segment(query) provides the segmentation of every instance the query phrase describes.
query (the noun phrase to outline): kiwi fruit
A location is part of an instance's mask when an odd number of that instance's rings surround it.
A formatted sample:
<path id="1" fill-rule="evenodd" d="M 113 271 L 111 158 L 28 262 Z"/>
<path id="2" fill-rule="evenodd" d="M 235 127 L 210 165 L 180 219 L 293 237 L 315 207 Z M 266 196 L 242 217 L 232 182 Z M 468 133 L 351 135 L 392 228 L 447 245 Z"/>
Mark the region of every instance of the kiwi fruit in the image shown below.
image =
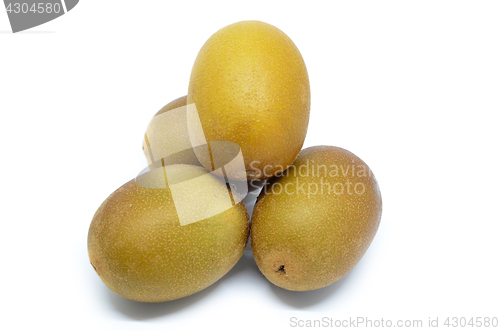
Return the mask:
<path id="1" fill-rule="evenodd" d="M 302 150 L 293 165 L 280 175 L 269 180 L 260 193 L 253 211 L 251 226 L 251 245 L 255 260 L 262 274 L 272 283 L 284 289 L 295 291 L 307 291 L 322 288 L 342 278 L 358 263 L 374 238 L 380 222 L 382 209 L 382 201 L 377 181 L 366 163 L 352 153 L 344 149 L 330 146 L 316 146 Z"/>
<path id="2" fill-rule="evenodd" d="M 142 148 L 149 165 L 153 164 L 155 167 L 163 165 L 180 164 L 187 164 L 201 166 L 191 145 L 190 139 L 188 134 L 186 112 L 187 100 L 187 96 L 183 96 L 170 102 L 159 110 L 151 120 L 145 133 Z M 174 110 L 175 113 L 171 112 L 167 114 L 164 113 Z"/>
<path id="3" fill-rule="evenodd" d="M 310 108 L 310 86 L 307 70 L 303 59 L 298 49 L 290 38 L 279 29 L 269 24 L 258 21 L 242 21 L 222 28 L 208 39 L 199 52 L 192 69 L 188 91 L 187 104 L 195 104 L 207 142 L 226 141 L 237 143 L 241 149 L 245 165 L 244 174 L 230 173 L 233 178 L 260 179 L 268 178 L 283 171 L 292 164 L 302 147 L 307 131 Z M 199 161 L 206 167 L 210 162 L 209 158 L 204 162 L 197 153 Z"/>
<path id="4" fill-rule="evenodd" d="M 231 196 L 225 182 L 221 181 L 201 167 L 181 164 L 156 168 L 126 183 L 107 198 L 98 209 L 93 218 L 88 235 L 88 250 L 90 262 L 101 279 L 112 291 L 127 299 L 143 302 L 163 302 L 185 297 L 202 290 L 214 283 L 226 274 L 237 262 L 242 255 L 247 243 L 249 232 L 249 215 L 243 203 L 232 204 Z"/>

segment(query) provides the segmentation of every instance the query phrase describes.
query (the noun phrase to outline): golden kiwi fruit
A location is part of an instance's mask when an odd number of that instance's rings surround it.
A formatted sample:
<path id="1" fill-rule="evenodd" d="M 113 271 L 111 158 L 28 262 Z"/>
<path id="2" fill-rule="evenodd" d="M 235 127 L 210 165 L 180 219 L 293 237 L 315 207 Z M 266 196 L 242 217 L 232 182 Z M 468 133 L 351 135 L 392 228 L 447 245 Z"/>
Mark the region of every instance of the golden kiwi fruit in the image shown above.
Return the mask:
<path id="1" fill-rule="evenodd" d="M 148 162 L 148 164 L 156 166 L 176 164 L 187 164 L 201 166 L 191 146 L 191 142 L 187 130 L 187 120 L 185 116 L 185 108 L 187 104 L 187 96 L 183 96 L 170 102 L 159 110 L 151 120 L 145 133 L 142 148 Z M 164 114 L 175 109 L 175 114 L 172 113 Z M 152 148 L 151 143 L 154 143 L 154 149 Z"/>
<path id="2" fill-rule="evenodd" d="M 272 283 L 284 289 L 295 291 L 308 291 L 324 287 L 342 278 L 358 263 L 374 238 L 380 222 L 382 209 L 382 201 L 377 181 L 366 163 L 352 153 L 342 148 L 327 146 L 318 146 L 303 149 L 291 167 L 280 175 L 271 179 L 260 193 L 253 212 L 251 226 L 251 245 L 255 260 L 261 272 Z"/>
<path id="3" fill-rule="evenodd" d="M 207 141 L 229 141 L 238 144 L 241 149 L 245 164 L 244 174 L 234 174 L 234 178 L 261 179 L 268 178 L 283 171 L 292 164 L 302 147 L 307 131 L 310 107 L 310 88 L 307 70 L 303 59 L 298 49 L 290 38 L 278 28 L 260 21 L 242 21 L 225 27 L 218 31 L 208 39 L 199 52 L 192 69 L 188 91 L 187 104 L 195 104 Z M 200 160 L 202 165 L 211 164 Z"/>
<path id="4" fill-rule="evenodd" d="M 142 302 L 163 302 L 185 297 L 202 290 L 214 283 L 226 274 L 237 262 L 242 255 L 247 243 L 249 232 L 249 217 L 243 202 L 231 206 L 230 192 L 225 183 L 219 180 L 201 167 L 181 164 L 156 168 L 123 185 L 106 199 L 95 213 L 88 234 L 88 251 L 91 264 L 101 279 L 112 291 L 125 298 Z M 187 224 L 181 225 L 182 219 Z"/>

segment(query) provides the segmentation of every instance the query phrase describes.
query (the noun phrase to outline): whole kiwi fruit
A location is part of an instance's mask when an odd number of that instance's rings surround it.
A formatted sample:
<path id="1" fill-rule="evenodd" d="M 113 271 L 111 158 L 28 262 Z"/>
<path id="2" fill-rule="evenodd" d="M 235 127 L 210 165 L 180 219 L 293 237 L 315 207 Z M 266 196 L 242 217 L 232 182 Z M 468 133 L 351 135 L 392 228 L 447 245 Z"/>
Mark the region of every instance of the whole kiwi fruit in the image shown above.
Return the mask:
<path id="1" fill-rule="evenodd" d="M 280 175 L 271 179 L 260 193 L 253 212 L 251 226 L 251 245 L 255 260 L 261 272 L 272 283 L 287 290 L 298 291 L 314 290 L 331 284 L 346 275 L 359 261 L 373 240 L 380 222 L 382 209 L 382 201 L 377 181 L 366 163 L 352 153 L 342 148 L 327 146 L 318 146 L 303 149 L 291 167 Z"/>
<path id="2" fill-rule="evenodd" d="M 187 119 L 185 116 L 185 108 L 181 108 L 187 106 L 187 96 L 183 96 L 170 102 L 158 111 L 151 120 L 145 133 L 142 148 L 148 162 L 148 164 L 161 164 L 165 165 L 178 164 L 187 164 L 201 166 L 194 151 L 191 147 L 191 142 L 188 134 L 187 125 Z M 165 116 L 164 114 L 174 109 L 178 112 L 172 116 Z M 154 143 L 154 151 L 150 142 Z"/>
<path id="3" fill-rule="evenodd" d="M 221 181 L 201 167 L 180 164 L 156 168 L 128 182 L 109 196 L 98 209 L 91 223 L 88 235 L 88 250 L 90 262 L 101 279 L 112 291 L 127 299 L 143 302 L 163 302 L 185 297 L 202 290 L 214 283 L 227 273 L 237 262 L 245 249 L 249 233 L 249 216 L 243 203 L 231 205 L 230 192 L 225 183 Z M 183 219 L 186 225 L 181 225 Z"/>
<path id="4" fill-rule="evenodd" d="M 307 70 L 303 59 L 297 47 L 287 35 L 272 25 L 258 21 L 242 21 L 225 27 L 218 31 L 208 39 L 199 52 L 192 69 L 188 91 L 188 104 L 195 104 L 207 141 L 227 141 L 237 143 L 241 149 L 245 164 L 245 169 L 242 174 L 230 174 L 233 178 L 260 179 L 268 178 L 283 171 L 292 164 L 302 147 L 307 131 L 310 108 L 310 88 Z M 206 155 L 204 162 L 197 153 L 199 161 L 206 167 L 211 163 Z"/>

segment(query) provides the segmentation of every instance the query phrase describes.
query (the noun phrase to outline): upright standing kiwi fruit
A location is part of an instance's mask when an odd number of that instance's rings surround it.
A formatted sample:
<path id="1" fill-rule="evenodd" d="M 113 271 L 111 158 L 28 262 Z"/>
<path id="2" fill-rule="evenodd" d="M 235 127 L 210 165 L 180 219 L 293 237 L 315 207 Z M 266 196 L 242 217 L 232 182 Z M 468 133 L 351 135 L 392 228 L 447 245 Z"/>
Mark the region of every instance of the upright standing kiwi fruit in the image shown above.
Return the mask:
<path id="1" fill-rule="evenodd" d="M 210 37 L 200 50 L 192 69 L 189 85 L 187 102 L 196 106 L 206 139 L 209 143 L 213 141 L 228 141 L 236 143 L 240 146 L 245 164 L 245 169 L 242 174 L 234 174 L 234 178 L 259 179 L 269 178 L 283 171 L 292 164 L 302 147 L 307 131 L 310 107 L 310 88 L 307 70 L 303 59 L 298 49 L 290 38 L 279 29 L 269 24 L 258 21 L 242 21 L 223 28 Z M 203 164 L 210 164 L 210 159 L 206 162 L 199 160 Z"/>

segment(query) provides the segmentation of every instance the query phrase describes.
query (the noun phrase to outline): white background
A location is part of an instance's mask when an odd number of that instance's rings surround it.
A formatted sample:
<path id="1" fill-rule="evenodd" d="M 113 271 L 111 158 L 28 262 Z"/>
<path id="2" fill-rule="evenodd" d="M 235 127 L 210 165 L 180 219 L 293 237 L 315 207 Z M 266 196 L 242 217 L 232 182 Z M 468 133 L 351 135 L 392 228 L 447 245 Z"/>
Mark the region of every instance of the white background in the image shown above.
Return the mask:
<path id="1" fill-rule="evenodd" d="M 496 1 L 297 1 L 104 1 L 82 0 L 73 10 L 61 18 L 19 34 L 11 34 L 6 12 L 0 9 L 0 48 L 1 244 L 2 326 L 23 330 L 174 330 L 187 329 L 254 330 L 288 330 L 292 316 L 302 320 L 323 318 L 422 319 L 425 327 L 429 317 L 438 318 L 441 325 L 446 317 L 500 317 L 499 225 L 500 183 L 499 158 L 500 66 L 500 3 Z M 384 206 L 381 226 L 368 252 L 347 277 L 324 289 L 302 293 L 290 292 L 271 285 L 258 271 L 249 250 L 233 270 L 213 286 L 187 298 L 160 304 L 143 304 L 122 299 L 107 289 L 88 262 L 86 243 L 88 227 L 96 209 L 108 195 L 147 166 L 141 148 L 144 132 L 151 117 L 165 104 L 187 93 L 190 71 L 198 51 L 211 34 L 230 23 L 255 18 L 272 24 L 286 32 L 302 52 L 310 76 L 312 101 L 309 130 L 304 147 L 323 144 L 344 147 L 362 158 L 372 169 L 380 184 Z"/>

